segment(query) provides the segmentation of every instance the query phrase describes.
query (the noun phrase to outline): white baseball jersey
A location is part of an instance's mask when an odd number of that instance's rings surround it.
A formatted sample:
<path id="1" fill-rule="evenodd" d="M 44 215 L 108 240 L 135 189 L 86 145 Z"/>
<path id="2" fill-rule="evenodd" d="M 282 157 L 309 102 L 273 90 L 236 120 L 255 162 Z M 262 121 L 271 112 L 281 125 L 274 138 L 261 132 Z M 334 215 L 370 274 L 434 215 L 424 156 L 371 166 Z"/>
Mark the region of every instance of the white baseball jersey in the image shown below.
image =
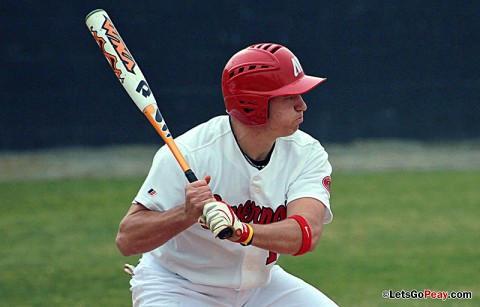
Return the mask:
<path id="1" fill-rule="evenodd" d="M 260 171 L 247 162 L 240 149 L 231 130 L 228 116 L 219 116 L 194 128 L 176 139 L 177 144 L 198 179 L 211 174 L 210 187 L 215 195 L 230 205 L 241 221 L 248 223 L 270 223 L 285 219 L 288 203 L 299 198 L 308 197 L 320 200 L 327 208 L 323 223 L 329 223 L 333 217 L 330 207 L 329 196 L 331 168 L 327 153 L 318 141 L 302 131 L 297 131 L 292 136 L 277 138 L 269 163 Z M 199 224 L 195 224 L 150 253 L 160 264 L 194 283 L 242 290 L 264 286 L 269 282 L 271 269 L 277 259 L 278 254 L 252 246 L 247 247 L 214 237 L 210 231 L 202 228 Z M 185 203 L 184 187 L 188 182 L 169 149 L 164 145 L 156 154 L 149 174 L 134 201 L 142 204 L 150 210 L 165 211 Z"/>

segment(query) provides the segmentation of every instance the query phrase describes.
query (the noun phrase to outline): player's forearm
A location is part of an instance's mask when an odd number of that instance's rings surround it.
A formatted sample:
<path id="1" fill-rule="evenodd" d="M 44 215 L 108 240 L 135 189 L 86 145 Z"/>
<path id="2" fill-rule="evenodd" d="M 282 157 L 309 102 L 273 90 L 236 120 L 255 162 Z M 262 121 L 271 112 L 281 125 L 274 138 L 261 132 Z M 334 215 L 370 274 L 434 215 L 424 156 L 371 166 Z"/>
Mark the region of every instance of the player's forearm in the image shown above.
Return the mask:
<path id="1" fill-rule="evenodd" d="M 185 216 L 183 206 L 180 206 L 165 212 L 161 212 L 149 210 L 142 210 L 126 216 L 120 224 L 119 230 L 116 239 L 117 246 L 124 256 L 128 256 L 142 253 L 150 251 L 162 245 L 172 238 L 192 225 L 197 221 L 189 219 Z"/>
<path id="2" fill-rule="evenodd" d="M 253 245 L 263 249 L 269 250 L 281 254 L 296 254 L 301 251 L 302 253 L 314 250 L 320 239 L 323 229 L 323 224 L 326 208 L 319 200 L 312 198 L 300 198 L 288 203 L 287 216 L 291 217 L 279 222 L 265 225 L 253 225 L 254 232 Z M 299 225 L 303 222 L 303 226 Z M 294 219 L 295 215 L 298 218 Z M 298 217 L 302 218 L 299 221 Z"/>
<path id="3" fill-rule="evenodd" d="M 296 254 L 300 249 L 302 245 L 302 231 L 298 223 L 293 219 L 287 219 L 280 222 L 265 225 L 261 224 L 256 224 L 252 225 L 254 232 L 254 236 L 252 244 L 254 246 L 281 254 Z M 312 231 L 312 242 L 310 251 L 313 251 L 320 239 L 322 231 L 323 225 L 320 223 L 313 225 L 309 225 Z"/>

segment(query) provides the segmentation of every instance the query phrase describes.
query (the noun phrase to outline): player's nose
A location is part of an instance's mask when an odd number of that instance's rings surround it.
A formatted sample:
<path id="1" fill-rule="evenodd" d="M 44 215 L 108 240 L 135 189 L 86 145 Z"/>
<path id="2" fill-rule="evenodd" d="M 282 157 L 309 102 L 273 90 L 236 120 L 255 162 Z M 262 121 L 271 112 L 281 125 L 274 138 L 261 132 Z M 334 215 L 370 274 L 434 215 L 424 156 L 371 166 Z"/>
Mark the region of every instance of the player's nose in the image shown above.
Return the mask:
<path id="1" fill-rule="evenodd" d="M 303 112 L 307 110 L 307 105 L 300 94 L 299 96 L 298 94 L 297 103 L 295 106 L 295 108 L 298 112 L 299 111 Z"/>

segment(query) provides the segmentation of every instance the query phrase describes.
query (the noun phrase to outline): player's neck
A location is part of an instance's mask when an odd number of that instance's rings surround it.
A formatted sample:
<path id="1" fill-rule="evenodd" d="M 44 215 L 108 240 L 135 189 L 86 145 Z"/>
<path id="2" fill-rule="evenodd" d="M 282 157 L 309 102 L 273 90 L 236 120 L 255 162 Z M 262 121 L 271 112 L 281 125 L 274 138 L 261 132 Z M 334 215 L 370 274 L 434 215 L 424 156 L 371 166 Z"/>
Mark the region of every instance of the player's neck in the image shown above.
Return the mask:
<path id="1" fill-rule="evenodd" d="M 275 143 L 276 138 L 271 137 L 262 132 L 261 129 L 257 129 L 256 127 L 250 127 L 242 124 L 235 119 L 231 117 L 231 124 L 232 130 L 234 134 L 238 144 L 245 155 L 246 154 L 251 159 L 259 161 L 264 160 L 268 157 Z"/>

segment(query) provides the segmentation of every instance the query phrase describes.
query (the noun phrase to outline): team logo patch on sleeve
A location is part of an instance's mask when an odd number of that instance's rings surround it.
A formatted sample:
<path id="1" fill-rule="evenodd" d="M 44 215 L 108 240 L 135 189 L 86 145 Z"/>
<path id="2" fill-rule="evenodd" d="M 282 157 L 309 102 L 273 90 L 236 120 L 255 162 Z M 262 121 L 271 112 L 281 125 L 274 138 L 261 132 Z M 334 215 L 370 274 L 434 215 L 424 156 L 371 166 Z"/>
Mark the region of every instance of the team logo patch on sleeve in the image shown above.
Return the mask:
<path id="1" fill-rule="evenodd" d="M 327 190 L 328 194 L 330 194 L 331 181 L 331 177 L 329 176 L 327 176 L 323 178 L 322 183 L 325 189 Z"/>
<path id="2" fill-rule="evenodd" d="M 155 189 L 151 188 L 152 189 L 148 190 L 148 194 L 151 196 L 155 196 L 157 193 Z"/>

